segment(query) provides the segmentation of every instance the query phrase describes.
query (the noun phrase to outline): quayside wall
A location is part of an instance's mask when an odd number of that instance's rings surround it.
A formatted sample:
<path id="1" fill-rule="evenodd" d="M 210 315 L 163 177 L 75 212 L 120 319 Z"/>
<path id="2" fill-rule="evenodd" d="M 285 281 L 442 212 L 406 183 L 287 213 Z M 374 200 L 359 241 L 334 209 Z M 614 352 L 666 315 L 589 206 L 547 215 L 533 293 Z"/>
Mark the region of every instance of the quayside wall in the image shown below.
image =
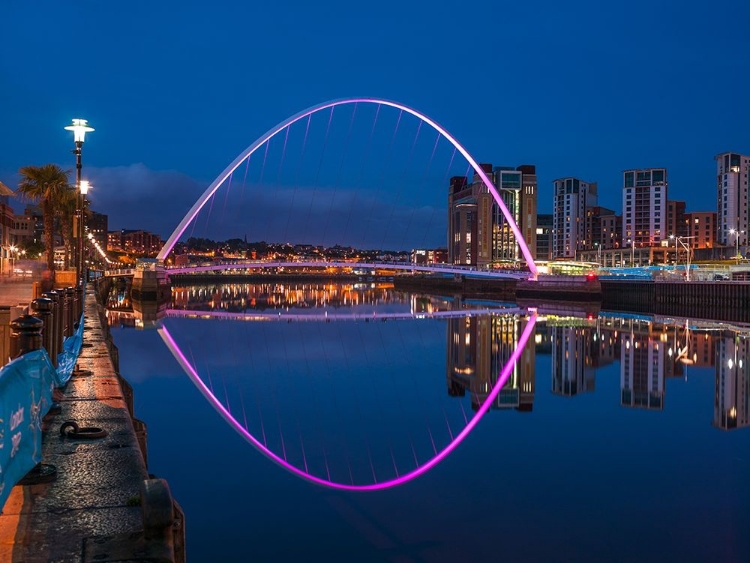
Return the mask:
<path id="1" fill-rule="evenodd" d="M 741 322 L 750 322 L 750 282 L 723 281 L 709 282 L 667 282 L 644 280 L 602 280 L 602 309 L 612 311 L 639 312 Z"/>

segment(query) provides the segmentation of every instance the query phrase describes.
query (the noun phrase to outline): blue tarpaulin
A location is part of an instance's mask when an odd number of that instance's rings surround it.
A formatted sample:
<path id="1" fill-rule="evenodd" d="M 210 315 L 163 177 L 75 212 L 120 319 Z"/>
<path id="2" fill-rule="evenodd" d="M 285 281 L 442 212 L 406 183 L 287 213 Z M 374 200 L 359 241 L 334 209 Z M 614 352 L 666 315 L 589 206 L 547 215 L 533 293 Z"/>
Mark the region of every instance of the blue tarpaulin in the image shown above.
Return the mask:
<path id="1" fill-rule="evenodd" d="M 54 368 L 45 349 L 25 354 L 9 363 L 0 370 L 0 512 L 13 486 L 41 460 L 42 443 L 41 419 L 50 410 L 53 390 L 67 384 L 75 367 L 82 346 L 83 332 L 83 316 L 74 334 L 64 340 L 63 350 L 58 356 L 58 368 Z"/>
<path id="2" fill-rule="evenodd" d="M 57 387 L 63 387 L 69 380 L 75 367 L 81 349 L 83 337 L 83 317 L 81 317 L 76 331 L 69 337 L 64 340 L 63 347 L 63 351 L 58 355 L 57 368 Z"/>
<path id="3" fill-rule="evenodd" d="M 57 374 L 45 350 L 38 350 L 26 354 L 12 361 L 0 370 L 0 509 L 5 503 L 12 487 L 41 460 L 42 450 L 41 418 L 48 412 L 52 403 L 52 393 L 57 383 Z"/>

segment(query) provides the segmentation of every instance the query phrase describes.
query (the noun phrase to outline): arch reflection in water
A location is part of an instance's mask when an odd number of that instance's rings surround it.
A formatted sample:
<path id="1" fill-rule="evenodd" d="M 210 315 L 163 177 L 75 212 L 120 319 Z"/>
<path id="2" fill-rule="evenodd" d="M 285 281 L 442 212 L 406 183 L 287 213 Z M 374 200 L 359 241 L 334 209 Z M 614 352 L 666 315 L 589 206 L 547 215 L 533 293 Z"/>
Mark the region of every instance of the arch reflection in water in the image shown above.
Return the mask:
<path id="1" fill-rule="evenodd" d="M 237 336 L 241 345 L 229 342 L 229 333 L 221 330 L 227 323 L 216 323 L 200 334 L 205 347 L 213 348 L 206 340 L 211 335 L 220 340 L 236 359 L 245 350 L 249 355 L 240 367 L 248 377 L 236 378 L 235 387 L 249 382 L 255 391 L 257 417 L 247 415 L 250 405 L 242 396 L 232 404 L 225 374 L 234 368 L 230 365 L 218 366 L 227 353 L 215 354 L 213 370 L 207 358 L 193 348 L 199 341 L 180 347 L 164 323 L 157 331 L 184 371 L 217 412 L 247 441 L 268 458 L 299 477 L 330 488 L 355 491 L 369 491 L 387 489 L 407 482 L 427 472 L 453 452 L 497 401 L 499 393 L 512 374 L 534 330 L 537 315 L 533 312 L 526 318 L 515 318 L 522 328 L 507 361 L 470 418 L 460 404 L 460 413 L 447 413 L 444 403 L 426 401 L 423 387 L 415 379 L 414 369 L 430 360 L 426 350 L 412 355 L 413 368 L 398 374 L 384 366 L 393 365 L 396 346 L 410 347 L 414 342 L 406 342 L 398 327 L 401 323 L 332 322 L 313 327 L 313 323 L 229 323 L 233 327 L 253 325 L 259 330 Z M 393 390 L 387 394 L 388 401 L 363 394 L 371 389 L 374 396 L 386 377 Z M 412 321 L 431 330 L 445 330 L 445 323 L 433 320 Z M 336 373 L 322 376 L 309 368 L 310 363 L 317 363 Z M 428 392 L 445 397 L 437 378 L 430 382 Z M 273 376 L 273 365 L 287 363 L 283 379 Z M 346 348 L 356 341 L 362 342 L 361 356 L 355 356 Z M 352 367 L 360 363 L 369 366 L 366 373 L 359 373 Z M 323 347 L 315 349 L 308 341 L 319 338 Z M 295 403 L 291 411 L 284 409 L 284 401 Z M 268 370 L 261 370 L 257 364 L 265 359 Z M 335 436 L 321 429 L 327 424 L 327 429 L 335 428 Z M 281 333 L 299 327 L 299 334 Z M 322 339 L 333 336 L 337 337 L 328 341 L 328 348 Z M 421 410 L 417 404 L 428 405 L 430 410 Z M 335 393 L 341 389 L 347 389 L 351 394 Z M 404 469 L 404 459 L 409 459 L 409 469 Z M 213 322 L 190 319 L 181 322 Z M 200 375 L 197 365 L 205 365 Z"/>

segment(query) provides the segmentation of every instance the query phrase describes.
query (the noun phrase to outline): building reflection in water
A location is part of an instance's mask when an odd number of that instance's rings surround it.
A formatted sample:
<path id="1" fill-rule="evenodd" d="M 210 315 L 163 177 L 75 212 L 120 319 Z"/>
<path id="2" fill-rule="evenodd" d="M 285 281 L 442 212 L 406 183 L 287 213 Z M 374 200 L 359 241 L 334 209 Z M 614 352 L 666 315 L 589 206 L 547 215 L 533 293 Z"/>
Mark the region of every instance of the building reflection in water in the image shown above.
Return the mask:
<path id="1" fill-rule="evenodd" d="M 748 375 L 748 362 L 750 358 L 750 338 L 746 335 L 733 334 L 729 333 L 718 339 L 717 345 L 715 374 L 716 380 L 714 407 L 714 426 L 726 430 L 747 427 L 750 423 L 750 379 Z"/>
<path id="2" fill-rule="evenodd" d="M 564 320 L 567 326 L 554 325 L 549 327 L 552 350 L 552 392 L 557 395 L 571 397 L 580 393 L 593 392 L 595 388 L 595 358 L 598 351 L 593 338 L 594 331 L 592 327 L 583 325 L 575 326 L 569 326 L 573 321 Z M 548 325 L 553 323 L 549 320 Z"/>
<path id="3" fill-rule="evenodd" d="M 172 308 L 192 310 L 222 310 L 230 312 L 245 312 L 249 310 L 276 310 L 330 308 L 408 304 L 408 298 L 406 294 L 394 291 L 392 283 L 276 283 L 197 285 L 173 288 Z"/>
<path id="4" fill-rule="evenodd" d="M 665 352 L 666 344 L 648 334 L 643 334 L 632 330 L 629 334 L 623 333 L 624 344 L 621 348 L 621 406 L 661 410 L 664 405 L 665 383 L 665 360 L 667 356 Z"/>
<path id="5" fill-rule="evenodd" d="M 449 396 L 460 397 L 470 394 L 472 409 L 476 411 L 488 396 L 497 380 L 498 375 L 509 359 L 527 322 L 522 317 L 487 315 L 478 317 L 452 318 L 447 321 L 447 387 Z M 523 351 L 510 376 L 490 408 L 495 409 L 514 409 L 523 412 L 532 412 L 534 402 L 536 353 L 533 345 L 529 344 Z"/>

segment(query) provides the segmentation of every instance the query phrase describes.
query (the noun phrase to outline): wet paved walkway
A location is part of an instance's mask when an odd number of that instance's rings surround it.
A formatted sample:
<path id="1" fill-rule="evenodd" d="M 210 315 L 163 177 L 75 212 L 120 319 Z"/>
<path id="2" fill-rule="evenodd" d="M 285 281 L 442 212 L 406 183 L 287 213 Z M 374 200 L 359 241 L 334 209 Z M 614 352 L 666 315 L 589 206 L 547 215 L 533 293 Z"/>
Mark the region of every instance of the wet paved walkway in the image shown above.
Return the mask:
<path id="1" fill-rule="evenodd" d="M 33 281 L 26 279 L 15 279 L 4 276 L 0 276 L 0 305 L 17 305 L 20 303 L 28 303 L 32 300 L 33 294 Z"/>
<path id="2" fill-rule="evenodd" d="M 84 342 L 79 364 L 84 374 L 74 376 L 63 391 L 61 414 L 47 418 L 43 440 L 43 463 L 56 465 L 58 478 L 50 484 L 15 486 L 0 518 L 0 562 L 79 562 L 85 559 L 85 546 L 94 536 L 109 536 L 143 529 L 141 510 L 138 500 L 140 484 L 148 476 L 125 397 L 107 350 L 106 327 L 101 326 L 93 289 L 87 290 Z M 81 426 L 96 426 L 107 430 L 108 435 L 101 440 L 79 441 L 60 437 L 59 429 L 62 423 L 73 419 Z M 19 292 L 1 292 L 11 284 L 0 286 L 0 295 L 22 295 L 21 286 L 14 286 Z"/>

